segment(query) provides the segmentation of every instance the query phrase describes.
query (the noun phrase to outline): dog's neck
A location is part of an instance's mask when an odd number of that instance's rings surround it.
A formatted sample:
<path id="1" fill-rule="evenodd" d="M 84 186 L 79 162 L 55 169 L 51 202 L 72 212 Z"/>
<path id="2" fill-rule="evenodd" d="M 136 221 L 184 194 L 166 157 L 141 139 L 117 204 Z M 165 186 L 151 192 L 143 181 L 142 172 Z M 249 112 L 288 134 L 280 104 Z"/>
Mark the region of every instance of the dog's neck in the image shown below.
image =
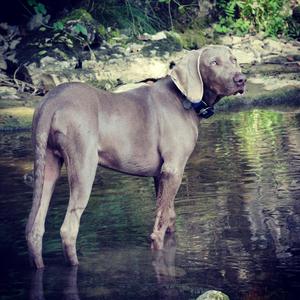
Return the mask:
<path id="1" fill-rule="evenodd" d="M 205 86 L 202 101 L 204 101 L 209 107 L 213 107 L 221 98 L 222 97 L 218 95 L 214 92 L 206 87 Z"/>
<path id="2" fill-rule="evenodd" d="M 214 105 L 219 101 L 221 97 L 216 94 L 212 91 L 205 87 L 202 99 L 197 103 L 192 103 L 190 104 L 191 106 L 195 111 L 200 118 L 207 118 L 211 117 L 214 113 Z M 189 100 L 184 100 L 187 101 Z"/>
<path id="3" fill-rule="evenodd" d="M 202 99 L 197 103 L 193 103 L 187 99 L 187 98 L 176 86 L 172 80 L 168 77 L 167 76 L 167 80 L 169 80 L 169 83 L 172 88 L 177 95 L 178 95 L 181 102 L 184 108 L 188 110 L 193 109 L 196 113 L 199 118 L 208 118 L 214 114 L 214 108 L 213 106 L 220 100 L 221 96 L 219 96 L 209 89 L 210 88 L 205 87 Z"/>

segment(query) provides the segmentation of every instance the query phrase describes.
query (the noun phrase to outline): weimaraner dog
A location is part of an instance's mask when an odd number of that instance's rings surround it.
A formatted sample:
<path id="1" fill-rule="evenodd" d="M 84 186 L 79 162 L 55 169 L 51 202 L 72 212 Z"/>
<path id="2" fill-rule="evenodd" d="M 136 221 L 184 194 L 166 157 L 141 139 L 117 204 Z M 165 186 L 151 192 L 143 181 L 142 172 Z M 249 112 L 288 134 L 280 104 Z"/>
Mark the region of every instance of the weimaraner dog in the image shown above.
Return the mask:
<path id="1" fill-rule="evenodd" d="M 112 93 L 94 88 L 82 83 L 68 83 L 59 85 L 47 94 L 36 110 L 33 119 L 33 141 L 35 154 L 34 169 L 34 186 L 33 203 L 26 229 L 26 236 L 30 255 L 37 268 L 43 268 L 42 247 L 45 220 L 50 200 L 63 163 L 66 163 L 70 192 L 69 205 L 60 231 L 65 257 L 71 265 L 77 265 L 76 243 L 81 215 L 86 207 L 89 199 L 96 171 L 98 165 L 132 175 L 153 177 L 155 186 L 157 200 L 156 217 L 151 237 L 153 249 L 163 249 L 165 233 L 174 231 L 175 216 L 174 199 L 181 182 L 186 163 L 194 148 L 197 140 L 199 119 L 206 118 L 213 114 L 213 106 L 221 97 L 244 92 L 246 79 L 229 48 L 221 46 L 208 46 L 198 50 L 191 51 L 170 71 L 170 75 L 150 85 L 121 93 Z"/>

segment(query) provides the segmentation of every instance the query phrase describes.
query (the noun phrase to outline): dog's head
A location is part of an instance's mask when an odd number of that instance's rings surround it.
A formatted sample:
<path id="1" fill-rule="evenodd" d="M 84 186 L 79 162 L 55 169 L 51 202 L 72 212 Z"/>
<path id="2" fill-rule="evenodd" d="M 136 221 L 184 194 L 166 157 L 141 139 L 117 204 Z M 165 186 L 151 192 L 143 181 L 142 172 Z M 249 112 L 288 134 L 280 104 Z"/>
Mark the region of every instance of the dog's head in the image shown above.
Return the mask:
<path id="1" fill-rule="evenodd" d="M 171 70 L 170 75 L 177 88 L 193 103 L 198 103 L 203 97 L 204 91 L 208 91 L 218 98 L 244 92 L 246 79 L 245 75 L 242 74 L 236 59 L 228 47 L 222 46 L 208 46 L 198 50 L 191 51 Z"/>

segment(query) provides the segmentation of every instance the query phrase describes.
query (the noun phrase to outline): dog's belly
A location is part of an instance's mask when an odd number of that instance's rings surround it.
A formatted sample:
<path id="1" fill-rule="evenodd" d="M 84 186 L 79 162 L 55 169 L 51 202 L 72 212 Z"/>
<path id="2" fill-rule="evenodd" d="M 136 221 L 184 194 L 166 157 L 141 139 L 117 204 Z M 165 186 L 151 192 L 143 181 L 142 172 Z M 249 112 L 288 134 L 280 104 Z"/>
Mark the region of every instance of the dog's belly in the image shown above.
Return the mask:
<path id="1" fill-rule="evenodd" d="M 112 148 L 108 149 L 105 149 L 98 151 L 99 159 L 99 165 L 108 168 L 125 173 L 133 175 L 142 176 L 155 176 L 159 174 L 161 168 L 162 162 L 160 155 L 157 151 L 147 151 L 147 153 L 140 154 L 134 151 L 130 153 L 125 153 L 127 152 L 120 153 Z"/>
<path id="2" fill-rule="evenodd" d="M 154 176 L 160 172 L 161 162 L 160 154 L 158 150 L 159 138 L 159 129 L 158 125 L 157 114 L 153 112 L 152 108 L 153 104 L 149 99 L 134 99 L 121 98 L 121 101 L 111 102 L 101 101 L 102 107 L 98 117 L 99 123 L 98 128 L 99 132 L 98 141 L 98 148 L 99 164 L 105 167 L 129 174 L 143 176 Z"/>

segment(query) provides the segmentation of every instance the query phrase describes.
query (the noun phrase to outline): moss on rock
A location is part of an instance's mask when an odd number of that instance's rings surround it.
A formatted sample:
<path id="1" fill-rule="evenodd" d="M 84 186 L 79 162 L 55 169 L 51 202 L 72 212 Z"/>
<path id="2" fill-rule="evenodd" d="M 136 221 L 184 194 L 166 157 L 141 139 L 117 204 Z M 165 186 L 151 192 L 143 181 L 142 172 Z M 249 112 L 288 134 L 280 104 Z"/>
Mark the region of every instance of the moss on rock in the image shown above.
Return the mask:
<path id="1" fill-rule="evenodd" d="M 182 50 L 182 46 L 180 40 L 176 37 L 174 35 L 168 34 L 166 39 L 159 40 L 150 42 L 144 47 L 142 48 L 141 53 L 145 56 L 147 57 L 152 56 L 163 56 L 168 53 L 168 54 L 174 52 L 178 52 Z"/>
<path id="2" fill-rule="evenodd" d="M 203 31 L 200 29 L 187 29 L 185 32 L 180 34 L 182 45 L 183 48 L 188 49 L 197 49 L 202 47 L 207 43 L 206 38 Z"/>
<path id="3" fill-rule="evenodd" d="M 75 9 L 69 14 L 65 17 L 57 21 L 60 21 L 64 23 L 71 20 L 76 20 L 89 23 L 90 22 L 94 22 L 94 20 L 91 14 L 86 10 L 82 8 L 77 8 L 79 9 Z"/>

